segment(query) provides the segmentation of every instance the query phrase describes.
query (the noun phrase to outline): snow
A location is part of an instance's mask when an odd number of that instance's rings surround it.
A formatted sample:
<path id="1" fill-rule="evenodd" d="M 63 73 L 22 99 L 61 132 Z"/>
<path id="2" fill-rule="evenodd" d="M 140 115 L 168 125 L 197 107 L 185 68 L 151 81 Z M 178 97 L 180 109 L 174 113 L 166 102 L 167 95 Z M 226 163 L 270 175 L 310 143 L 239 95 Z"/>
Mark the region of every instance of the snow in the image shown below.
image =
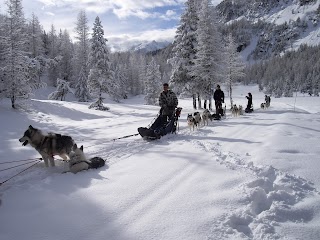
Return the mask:
<path id="1" fill-rule="evenodd" d="M 0 240 L 22 239 L 26 240 L 87 239 L 93 240 L 178 239 L 190 240 L 199 239 L 302 239 L 315 240 L 320 239 L 320 179 L 319 170 L 320 102 L 318 97 L 299 96 L 295 98 L 272 98 L 270 108 L 263 110 L 258 107 L 265 97 L 256 86 L 235 86 L 233 98 L 236 104 L 246 105 L 245 95 L 252 92 L 255 112 L 234 118 L 228 110 L 226 119 L 212 122 L 194 131 L 190 131 L 186 123 L 187 114 L 193 112 L 191 99 L 179 99 L 179 106 L 183 107 L 178 134 L 167 135 L 158 140 L 145 142 L 139 135 L 115 140 L 117 138 L 137 133 L 137 128 L 149 125 L 159 111 L 159 107 L 144 105 L 143 96 L 131 98 L 119 103 L 108 101 L 109 112 L 88 109 L 89 103 L 77 103 L 70 94 L 65 102 L 45 99 L 53 89 L 38 91 L 29 104 L 27 111 L 11 109 L 8 101 L 1 101 L 0 106 L 1 138 L 0 163 L 41 157 L 31 146 L 22 146 L 18 140 L 30 124 L 42 130 L 71 135 L 79 145 L 84 145 L 84 150 L 88 157 L 100 156 L 107 160 L 107 166 L 77 173 L 61 173 L 67 169 L 68 164 L 58 160 L 55 168 L 46 168 L 42 162 L 0 185 Z M 0 182 L 4 181 L 32 164 L 0 172 Z M 1 170 L 18 164 L 0 164 Z"/>

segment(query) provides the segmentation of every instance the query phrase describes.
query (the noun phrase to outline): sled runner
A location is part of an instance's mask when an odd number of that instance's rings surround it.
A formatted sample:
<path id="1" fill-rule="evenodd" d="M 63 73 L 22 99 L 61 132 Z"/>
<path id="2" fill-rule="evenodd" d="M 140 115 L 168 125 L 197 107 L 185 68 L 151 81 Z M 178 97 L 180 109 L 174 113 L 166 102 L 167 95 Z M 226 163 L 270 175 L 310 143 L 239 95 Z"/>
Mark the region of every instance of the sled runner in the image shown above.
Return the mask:
<path id="1" fill-rule="evenodd" d="M 140 127 L 139 126 L 138 131 L 142 138 L 146 140 L 152 140 L 159 139 L 163 136 L 169 133 L 173 133 L 176 132 L 177 127 L 178 119 L 180 116 L 182 108 L 178 107 L 175 111 L 175 112 L 171 119 L 167 122 L 163 122 L 163 119 L 160 113 L 150 128 Z"/>

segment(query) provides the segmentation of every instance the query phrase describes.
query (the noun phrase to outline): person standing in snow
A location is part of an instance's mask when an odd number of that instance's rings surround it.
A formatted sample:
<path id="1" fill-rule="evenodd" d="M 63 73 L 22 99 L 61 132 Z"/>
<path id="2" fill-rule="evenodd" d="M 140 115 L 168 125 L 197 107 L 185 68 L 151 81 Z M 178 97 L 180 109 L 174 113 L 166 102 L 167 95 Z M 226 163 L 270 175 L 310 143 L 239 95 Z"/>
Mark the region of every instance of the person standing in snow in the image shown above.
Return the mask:
<path id="1" fill-rule="evenodd" d="M 160 111 L 160 113 L 162 117 L 162 122 L 165 124 L 168 120 L 170 121 L 178 104 L 178 100 L 176 95 L 173 91 L 169 89 L 169 87 L 168 83 L 164 83 L 163 86 L 163 90 L 160 95 L 159 98 L 159 104 L 161 108 Z"/>
<path id="2" fill-rule="evenodd" d="M 221 90 L 220 85 L 217 85 L 217 87 L 214 93 L 214 98 L 216 110 L 216 115 L 221 114 L 221 110 L 219 109 L 222 109 L 222 103 L 224 103 L 224 92 Z"/>
<path id="3" fill-rule="evenodd" d="M 245 112 L 252 112 L 253 111 L 253 107 L 252 104 L 253 104 L 252 100 L 253 102 L 252 95 L 249 91 L 248 96 L 245 97 L 248 99 L 247 108 L 246 106 Z"/>

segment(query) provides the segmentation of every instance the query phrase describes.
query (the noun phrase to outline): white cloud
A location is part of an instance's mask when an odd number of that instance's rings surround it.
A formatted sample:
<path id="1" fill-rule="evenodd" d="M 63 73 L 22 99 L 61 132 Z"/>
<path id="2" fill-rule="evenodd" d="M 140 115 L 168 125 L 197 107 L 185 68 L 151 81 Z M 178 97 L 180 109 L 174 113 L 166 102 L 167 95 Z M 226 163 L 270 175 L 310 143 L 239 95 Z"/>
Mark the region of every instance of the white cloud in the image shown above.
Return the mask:
<path id="1" fill-rule="evenodd" d="M 43 4 L 47 8 L 64 8 L 66 7 L 77 10 L 84 9 L 89 12 L 93 12 L 99 14 L 105 13 L 111 10 L 118 18 L 123 19 L 132 16 L 138 17 L 144 19 L 151 17 L 155 17 L 155 15 L 151 13 L 148 13 L 148 10 L 151 10 L 157 7 L 174 6 L 178 6 L 182 4 L 186 0 L 102 0 L 98 1 L 94 0 L 40 0 L 36 0 Z"/>

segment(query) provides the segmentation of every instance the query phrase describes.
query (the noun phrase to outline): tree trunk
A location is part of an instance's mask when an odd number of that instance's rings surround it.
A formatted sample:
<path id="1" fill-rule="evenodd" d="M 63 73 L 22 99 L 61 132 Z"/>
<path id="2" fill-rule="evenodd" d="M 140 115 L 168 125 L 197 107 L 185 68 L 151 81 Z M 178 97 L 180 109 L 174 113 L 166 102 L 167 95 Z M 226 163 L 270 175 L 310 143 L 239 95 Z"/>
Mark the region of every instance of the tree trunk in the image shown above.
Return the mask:
<path id="1" fill-rule="evenodd" d="M 198 109 L 201 109 L 201 100 L 199 92 L 197 95 L 198 97 Z"/>
<path id="2" fill-rule="evenodd" d="M 230 82 L 229 89 L 230 95 L 230 99 L 231 109 L 233 107 L 233 103 L 232 94 L 232 87 Z"/>
<path id="3" fill-rule="evenodd" d="M 193 96 L 193 108 L 196 109 L 197 109 L 196 104 L 196 97 L 194 93 Z"/>
<path id="4" fill-rule="evenodd" d="M 204 100 L 204 109 L 207 109 L 207 100 Z"/>
<path id="5" fill-rule="evenodd" d="M 16 109 L 15 108 L 15 96 L 12 96 L 11 98 L 11 102 L 12 108 Z"/>

